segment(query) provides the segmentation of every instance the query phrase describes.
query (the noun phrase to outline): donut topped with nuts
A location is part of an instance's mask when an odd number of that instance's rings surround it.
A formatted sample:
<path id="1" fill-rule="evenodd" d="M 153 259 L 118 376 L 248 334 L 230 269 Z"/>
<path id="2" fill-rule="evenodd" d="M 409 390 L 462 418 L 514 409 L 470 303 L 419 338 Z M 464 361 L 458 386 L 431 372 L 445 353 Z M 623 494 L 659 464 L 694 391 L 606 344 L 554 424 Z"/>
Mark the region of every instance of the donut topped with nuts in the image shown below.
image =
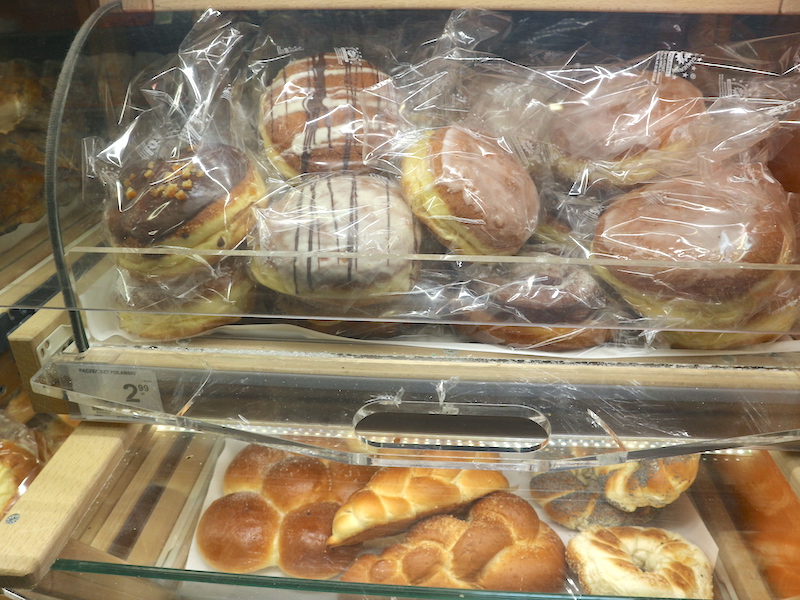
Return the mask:
<path id="1" fill-rule="evenodd" d="M 192 247 L 227 225 L 242 211 L 258 200 L 263 190 L 250 160 L 243 151 L 225 144 L 209 144 L 177 158 L 153 161 L 125 167 L 121 172 L 116 204 L 109 206 L 106 212 L 106 223 L 114 244 L 127 247 L 147 247 L 160 244 Z"/>

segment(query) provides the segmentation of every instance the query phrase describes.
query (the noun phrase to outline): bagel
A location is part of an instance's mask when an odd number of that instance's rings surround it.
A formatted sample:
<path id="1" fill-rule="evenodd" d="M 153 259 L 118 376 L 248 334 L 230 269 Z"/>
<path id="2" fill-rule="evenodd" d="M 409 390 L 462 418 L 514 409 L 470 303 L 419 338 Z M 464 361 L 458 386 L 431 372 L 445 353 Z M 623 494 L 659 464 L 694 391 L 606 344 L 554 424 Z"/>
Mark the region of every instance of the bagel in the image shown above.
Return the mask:
<path id="1" fill-rule="evenodd" d="M 702 550 L 678 534 L 661 529 L 628 526 L 607 528 L 595 527 L 580 533 L 569 541 L 566 556 L 569 566 L 577 575 L 582 591 L 589 594 L 634 597 L 713 599 L 713 583 L 712 566 Z"/>

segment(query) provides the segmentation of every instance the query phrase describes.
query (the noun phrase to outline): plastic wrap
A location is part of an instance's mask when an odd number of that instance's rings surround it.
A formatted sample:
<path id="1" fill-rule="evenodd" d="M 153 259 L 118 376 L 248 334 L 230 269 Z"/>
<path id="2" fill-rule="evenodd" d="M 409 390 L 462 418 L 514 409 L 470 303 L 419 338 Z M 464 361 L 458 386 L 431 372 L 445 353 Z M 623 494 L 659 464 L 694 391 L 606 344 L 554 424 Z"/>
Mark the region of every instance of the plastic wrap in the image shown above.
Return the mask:
<path id="1" fill-rule="evenodd" d="M 251 206 L 262 200 L 266 190 L 263 178 L 241 139 L 229 101 L 244 53 L 255 37 L 251 26 L 209 11 L 202 16 L 175 56 L 159 61 L 131 82 L 121 121 L 129 123 L 122 136 L 102 151 L 93 166 L 111 196 L 104 206 L 104 227 L 119 270 L 117 301 L 122 329 L 148 339 L 174 339 L 193 335 L 238 319 L 238 315 L 253 310 L 252 285 L 236 257 L 223 257 L 223 252 L 241 246 L 255 222 Z"/>
<path id="2" fill-rule="evenodd" d="M 13 504 L 26 489 L 42 467 L 37 457 L 37 444 L 32 432 L 23 425 L 9 419 L 4 416 L 0 416 L 0 515 L 4 515 Z"/>
<path id="3" fill-rule="evenodd" d="M 94 166 L 113 196 L 106 204 L 104 224 L 120 274 L 117 296 L 128 333 L 134 312 L 194 322 L 199 311 L 235 322 L 246 313 L 262 322 L 297 323 L 358 337 L 426 337 L 432 341 L 476 341 L 518 349 L 564 351 L 599 347 L 661 349 L 665 347 L 722 350 L 776 340 L 794 328 L 793 242 L 786 196 L 772 187 L 770 174 L 760 165 L 778 152 L 797 87 L 790 56 L 769 57 L 776 44 L 754 40 L 746 46 L 657 51 L 633 58 L 586 46 L 553 48 L 557 23 L 521 42 L 530 22 L 490 11 L 458 10 L 440 22 L 438 36 L 431 37 L 431 21 L 379 20 L 352 30 L 337 20 L 325 35 L 311 38 L 305 29 L 321 27 L 316 14 L 301 22 L 276 17 L 262 23 L 246 23 L 209 11 L 202 16 L 174 56 L 162 60 L 132 81 L 122 120 L 130 124 L 124 134 L 101 153 Z M 680 248 L 644 253 L 604 252 L 594 245 L 605 214 L 628 194 L 650 194 L 681 179 L 730 188 L 729 197 L 760 187 L 768 191 L 771 223 L 781 231 L 780 251 L 764 257 L 734 256 L 725 248 L 706 249 L 706 256 Z M 643 299 L 609 277 L 630 259 L 643 277 L 653 280 L 664 260 L 673 261 L 677 280 L 730 275 L 717 264 L 729 262 L 750 282 L 735 293 L 748 299 L 744 307 L 717 296 L 690 307 L 683 293 L 658 290 L 658 300 Z M 247 273 L 221 285 L 218 264 L 224 260 L 249 262 Z M 669 216 L 639 222 L 634 230 L 653 238 L 666 236 Z M 710 212 L 699 209 L 686 214 L 705 216 L 687 227 L 734 233 L 705 219 Z M 195 335 L 214 327 L 177 328 L 155 339 Z M 711 84 L 735 73 L 743 85 Z M 740 207 L 722 211 L 726 220 L 748 212 Z M 255 285 L 255 297 L 232 290 Z M 561 24 L 573 34 L 582 28 L 571 22 Z M 672 295 L 667 309 L 660 299 Z"/>
<path id="4" fill-rule="evenodd" d="M 525 477 L 515 473 L 487 473 L 450 469 L 343 467 L 332 462 L 310 458 L 229 440 L 218 460 L 187 561 L 188 569 L 304 579 L 331 579 L 330 587 L 343 593 L 354 583 L 488 590 L 514 592 L 588 593 L 590 583 L 566 568 L 565 549 L 577 546 L 586 534 L 579 533 L 569 520 L 585 509 L 592 514 L 580 529 L 599 526 L 605 534 L 637 534 L 640 543 L 649 543 L 654 562 L 669 562 L 670 557 L 658 557 L 661 535 L 693 557 L 678 557 L 697 573 L 680 581 L 682 586 L 694 581 L 692 597 L 711 598 L 712 574 L 717 562 L 718 548 L 687 496 L 697 473 L 699 456 L 598 468 L 592 480 L 586 471 L 566 471 Z M 643 505 L 629 513 L 600 499 L 605 488 L 612 502 L 634 500 Z M 325 544 L 357 530 L 363 541 L 346 545 Z M 478 543 L 483 549 L 470 554 L 472 569 L 461 568 L 466 545 Z M 646 525 L 650 531 L 609 529 L 624 523 Z M 471 515 L 459 507 L 465 497 L 474 501 Z M 666 585 L 664 578 L 648 573 L 652 585 Z M 618 561 L 630 552 L 626 545 L 616 555 Z M 430 559 L 422 563 L 412 559 L 422 553 Z M 629 573 L 629 586 L 639 579 Z M 247 535 L 256 528 L 260 536 Z M 523 567 L 525 576 L 515 575 Z"/>

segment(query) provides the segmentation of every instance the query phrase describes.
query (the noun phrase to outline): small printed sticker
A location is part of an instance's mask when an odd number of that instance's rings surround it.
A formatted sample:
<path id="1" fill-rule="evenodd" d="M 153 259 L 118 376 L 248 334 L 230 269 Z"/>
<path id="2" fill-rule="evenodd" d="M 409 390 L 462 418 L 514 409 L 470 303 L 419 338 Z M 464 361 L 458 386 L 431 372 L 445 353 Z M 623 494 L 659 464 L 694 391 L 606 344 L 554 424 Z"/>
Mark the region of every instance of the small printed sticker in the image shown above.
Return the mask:
<path id="1" fill-rule="evenodd" d="M 363 59 L 360 49 L 353 47 L 336 47 L 334 50 L 338 60 L 339 64 L 355 64 L 360 65 Z"/>
<path id="2" fill-rule="evenodd" d="M 673 77 L 680 77 L 688 79 L 695 79 L 697 65 L 702 63 L 703 58 L 701 54 L 683 51 L 660 51 L 656 53 L 655 59 L 654 72 L 658 74 L 663 74 Z"/>

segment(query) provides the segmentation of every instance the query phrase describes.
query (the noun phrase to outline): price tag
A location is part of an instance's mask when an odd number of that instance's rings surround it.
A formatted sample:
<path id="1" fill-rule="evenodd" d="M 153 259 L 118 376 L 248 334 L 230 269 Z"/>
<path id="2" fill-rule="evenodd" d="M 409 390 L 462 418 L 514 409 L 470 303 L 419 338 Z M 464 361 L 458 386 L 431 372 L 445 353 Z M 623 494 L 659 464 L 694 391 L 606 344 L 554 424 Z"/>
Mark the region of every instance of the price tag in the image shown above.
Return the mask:
<path id="1" fill-rule="evenodd" d="M 133 409 L 141 409 L 164 412 L 156 375 L 152 370 L 121 367 L 89 365 L 69 365 L 68 371 L 72 381 L 74 391 L 118 404 L 122 407 Z M 93 407 L 79 402 L 81 413 L 85 416 L 114 414 L 104 407 Z"/>

